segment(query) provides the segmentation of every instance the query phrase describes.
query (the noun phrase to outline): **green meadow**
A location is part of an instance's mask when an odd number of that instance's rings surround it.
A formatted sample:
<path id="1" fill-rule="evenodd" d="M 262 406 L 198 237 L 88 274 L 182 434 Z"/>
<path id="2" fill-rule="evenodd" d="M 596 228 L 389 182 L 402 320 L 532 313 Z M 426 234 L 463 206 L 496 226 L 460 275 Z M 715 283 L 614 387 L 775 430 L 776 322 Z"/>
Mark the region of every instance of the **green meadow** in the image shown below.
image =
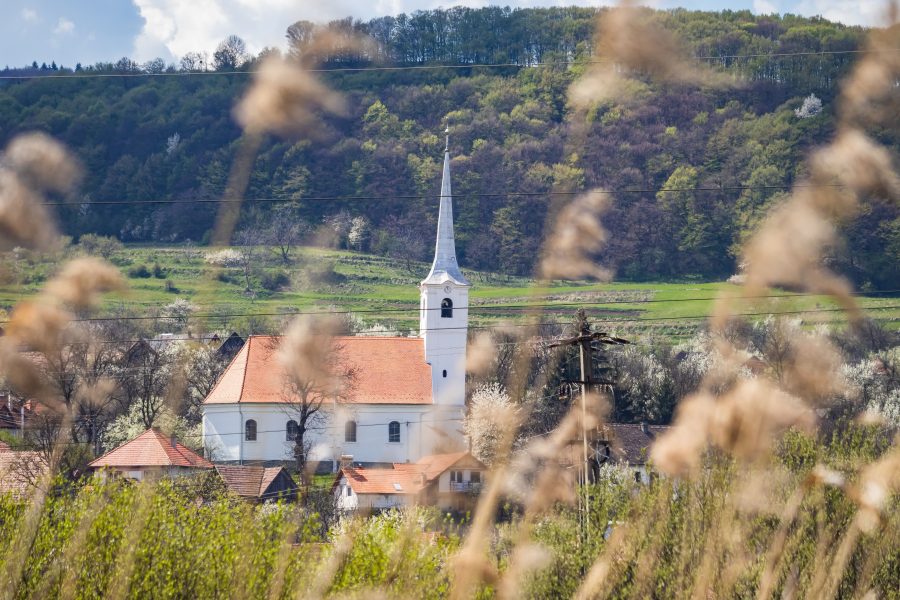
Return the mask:
<path id="1" fill-rule="evenodd" d="M 208 319 L 210 327 L 263 330 L 277 322 L 279 315 L 296 312 L 341 311 L 354 313 L 361 324 L 385 325 L 403 332 L 417 327 L 418 283 L 427 273 L 430 265 L 342 250 L 302 247 L 294 249 L 287 264 L 271 248 L 256 248 L 249 267 L 210 265 L 206 258 L 220 249 L 194 246 L 129 246 L 108 257 L 127 277 L 128 292 L 110 295 L 95 316 L 134 315 L 157 316 L 162 308 L 180 298 L 192 303 L 195 318 Z M 522 321 L 531 316 L 546 324 L 568 322 L 577 308 L 584 308 L 594 323 L 611 331 L 651 331 L 678 336 L 702 325 L 719 295 L 736 296 L 741 293 L 739 286 L 723 282 L 553 282 L 542 285 L 532 279 L 465 270 L 472 284 L 470 320 L 475 327 Z M 0 281 L 0 307 L 8 310 L 21 301 L 35 295 L 63 261 L 78 254 L 77 245 L 51 255 L 10 252 L 3 257 Z M 794 315 L 809 324 L 838 322 L 844 319 L 832 299 L 777 290 L 764 297 L 734 301 L 732 312 L 749 315 L 751 320 L 778 313 Z M 900 301 L 888 294 L 860 295 L 859 302 L 870 317 L 894 329 L 900 316 Z"/>

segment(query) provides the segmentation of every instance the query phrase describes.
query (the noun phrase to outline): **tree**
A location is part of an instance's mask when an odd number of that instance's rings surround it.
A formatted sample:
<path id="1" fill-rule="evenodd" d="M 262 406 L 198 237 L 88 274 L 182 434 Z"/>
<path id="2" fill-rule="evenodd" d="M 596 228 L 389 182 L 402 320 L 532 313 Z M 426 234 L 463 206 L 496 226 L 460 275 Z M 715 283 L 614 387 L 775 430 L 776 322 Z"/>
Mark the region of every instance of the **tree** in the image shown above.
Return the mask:
<path id="1" fill-rule="evenodd" d="M 117 238 L 92 234 L 83 234 L 79 240 L 79 246 L 86 254 L 98 256 L 108 260 L 116 253 L 124 249 L 124 245 Z"/>
<path id="2" fill-rule="evenodd" d="M 470 408 L 464 424 L 465 433 L 470 442 L 472 454 L 487 465 L 491 465 L 495 459 L 497 449 L 508 429 L 514 426 L 516 411 L 505 389 L 499 383 L 491 383 L 479 387 L 472 396 Z"/>
<path id="3" fill-rule="evenodd" d="M 245 292 L 252 292 L 252 277 L 258 267 L 257 261 L 259 246 L 265 242 L 263 232 L 256 228 L 246 228 L 237 233 L 235 239 L 236 243 L 242 247 L 240 258 L 239 266 L 242 270 L 245 280 Z"/>
<path id="4" fill-rule="evenodd" d="M 348 243 L 350 247 L 359 251 L 363 251 L 368 247 L 368 243 L 370 232 L 370 223 L 364 216 L 357 216 L 352 219 L 351 226 L 348 236 Z"/>
<path id="5" fill-rule="evenodd" d="M 273 209 L 269 219 L 269 223 L 264 233 L 265 243 L 278 249 L 284 264 L 289 264 L 291 251 L 299 244 L 307 232 L 307 228 L 297 215 L 297 207 L 292 204 L 280 205 Z"/>
<path id="6" fill-rule="evenodd" d="M 215 70 L 220 71 L 232 71 L 237 69 L 243 65 L 248 59 L 248 55 L 245 42 L 239 37 L 235 35 L 228 35 L 217 47 L 213 55 L 213 65 Z"/>
<path id="7" fill-rule="evenodd" d="M 179 66 L 182 71 L 191 72 L 205 69 L 205 68 L 208 63 L 206 53 L 194 52 L 187 52 L 180 60 Z"/>
<path id="8" fill-rule="evenodd" d="M 174 370 L 178 363 L 180 348 L 178 343 L 141 340 L 126 352 L 123 359 L 117 367 L 120 394 L 120 403 L 125 410 L 135 410 L 144 429 L 154 427 L 165 405 L 170 385 L 174 379 Z"/>
<path id="9" fill-rule="evenodd" d="M 352 390 L 356 374 L 353 369 L 340 364 L 339 358 L 342 347 L 334 341 L 334 335 L 340 331 L 341 324 L 337 319 L 326 317 L 315 318 L 307 315 L 294 320 L 277 346 L 270 350 L 279 352 L 279 359 L 285 370 L 284 395 L 289 415 L 297 424 L 292 446 L 296 467 L 304 485 L 309 483 L 308 462 L 311 445 L 310 432 L 322 429 L 334 415 L 325 408 L 330 403 L 339 404 Z"/>

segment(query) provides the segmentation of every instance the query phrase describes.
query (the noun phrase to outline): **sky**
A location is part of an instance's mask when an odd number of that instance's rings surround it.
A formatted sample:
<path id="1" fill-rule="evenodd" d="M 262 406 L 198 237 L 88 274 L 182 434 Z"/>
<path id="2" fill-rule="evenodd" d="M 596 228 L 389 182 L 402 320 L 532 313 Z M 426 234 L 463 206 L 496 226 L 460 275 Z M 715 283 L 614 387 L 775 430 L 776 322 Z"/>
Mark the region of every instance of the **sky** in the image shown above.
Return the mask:
<path id="1" fill-rule="evenodd" d="M 100 61 L 114 61 L 126 55 L 142 63 L 158 56 L 171 63 L 190 51 L 212 52 L 217 44 L 230 33 L 240 35 L 254 53 L 267 46 L 283 47 L 285 27 L 300 19 L 323 21 L 350 16 L 362 19 L 455 5 L 477 7 L 495 4 L 516 7 L 568 5 L 595 6 L 610 4 L 609 0 L 332 0 L 319 0 L 93 0 L 78 2 L 67 0 L 4 0 L 0 24 L 0 68 L 29 65 L 32 61 L 62 64 L 71 67 L 76 63 L 91 64 Z M 645 3 L 661 8 L 681 7 L 700 10 L 749 9 L 756 13 L 792 13 L 810 16 L 820 15 L 832 20 L 854 25 L 879 24 L 883 3 L 878 0 L 652 0 Z"/>

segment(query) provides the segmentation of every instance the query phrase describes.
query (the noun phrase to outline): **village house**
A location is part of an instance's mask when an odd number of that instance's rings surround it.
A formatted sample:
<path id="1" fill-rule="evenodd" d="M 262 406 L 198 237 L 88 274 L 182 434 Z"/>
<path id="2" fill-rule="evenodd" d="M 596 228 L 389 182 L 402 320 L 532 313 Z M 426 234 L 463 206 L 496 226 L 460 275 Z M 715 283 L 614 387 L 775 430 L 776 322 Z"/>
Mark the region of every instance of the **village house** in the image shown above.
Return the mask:
<path id="1" fill-rule="evenodd" d="M 8 494 L 16 499 L 21 500 L 28 499 L 39 479 L 46 474 L 48 466 L 46 461 L 40 452 L 29 450 L 16 450 L 0 440 L 0 497 Z"/>
<path id="2" fill-rule="evenodd" d="M 594 469 L 601 469 L 605 466 L 616 466 L 628 468 L 632 472 L 636 483 L 650 484 L 652 472 L 649 466 L 649 454 L 650 448 L 658 436 L 668 430 L 669 426 L 660 426 L 643 423 L 637 424 L 610 423 L 602 425 L 592 436 L 593 442 Z"/>
<path id="3" fill-rule="evenodd" d="M 340 398 L 330 398 L 322 407 L 323 423 L 305 433 L 304 442 L 311 442 L 308 460 L 324 470 L 336 471 L 341 455 L 352 455 L 356 463 L 371 466 L 410 463 L 437 452 L 463 449 L 462 421 L 465 413 L 465 365 L 468 319 L 468 298 L 470 286 L 457 264 L 454 236 L 449 153 L 445 148 L 435 254 L 430 272 L 420 284 L 419 331 L 418 337 L 339 337 L 334 340 L 334 363 L 353 369 L 354 377 L 351 388 Z M 244 464 L 278 464 L 293 459 L 298 426 L 297 401 L 277 356 L 278 336 L 249 336 L 202 405 L 202 423 L 207 455 L 217 462 Z"/>
<path id="4" fill-rule="evenodd" d="M 194 474 L 199 471 L 214 469 L 214 465 L 204 458 L 170 437 L 151 427 L 138 436 L 101 456 L 88 465 L 100 477 L 116 476 L 140 481 L 149 478 L 171 477 Z"/>
<path id="5" fill-rule="evenodd" d="M 474 506 L 475 498 L 485 480 L 486 466 L 467 452 L 452 453 L 424 456 L 414 463 L 396 463 L 388 468 L 364 467 L 346 461 L 338 470 L 332 488 L 337 506 L 341 511 L 376 510 L 416 505 L 433 505 L 445 510 L 471 510 Z"/>
<path id="6" fill-rule="evenodd" d="M 242 498 L 251 502 L 284 501 L 293 501 L 297 499 L 299 488 L 294 480 L 283 467 L 269 467 L 238 465 L 216 465 L 215 470 L 229 491 Z"/>

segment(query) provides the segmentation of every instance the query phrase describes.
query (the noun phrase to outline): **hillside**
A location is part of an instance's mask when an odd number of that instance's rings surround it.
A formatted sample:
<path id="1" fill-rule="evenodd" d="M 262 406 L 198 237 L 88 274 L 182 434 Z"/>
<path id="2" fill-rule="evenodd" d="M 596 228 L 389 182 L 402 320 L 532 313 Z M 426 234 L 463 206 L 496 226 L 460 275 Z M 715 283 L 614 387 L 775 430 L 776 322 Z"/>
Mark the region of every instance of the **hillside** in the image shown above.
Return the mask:
<path id="1" fill-rule="evenodd" d="M 220 250 L 190 246 L 134 246 L 115 251 L 109 257 L 128 279 L 128 292 L 108 298 L 99 316 L 130 317 L 138 331 L 149 334 L 176 331 L 236 330 L 243 334 L 281 331 L 286 315 L 296 312 L 336 311 L 354 313 L 349 325 L 360 333 L 372 333 L 387 329 L 406 334 L 418 331 L 418 283 L 428 272 L 428 263 L 415 262 L 408 264 L 365 253 L 304 247 L 293 250 L 287 263 L 272 249 L 254 248 L 250 273 L 241 266 L 216 267 L 207 260 Z M 672 339 L 687 338 L 703 326 L 718 293 L 737 293 L 737 287 L 725 283 L 557 282 L 541 289 L 532 279 L 471 270 L 465 272 L 473 284 L 470 317 L 473 328 L 506 323 L 521 324 L 530 306 L 541 306 L 543 324 L 571 323 L 575 310 L 583 307 L 593 322 L 603 322 L 602 327 L 618 333 L 653 334 Z M 84 251 L 76 245 L 55 254 L 11 253 L 0 281 L 0 309 L 10 310 L 14 305 L 37 294 L 62 261 L 62 255 L 73 256 Z M 739 313 L 773 312 L 801 316 L 806 323 L 842 323 L 845 319 L 830 298 L 813 295 L 792 296 L 776 289 L 769 297 L 743 302 L 736 308 Z M 894 330 L 900 310 L 892 297 L 859 298 L 870 317 Z M 187 301 L 190 327 L 166 317 L 176 301 Z"/>
<path id="2" fill-rule="evenodd" d="M 349 25 L 374 36 L 382 45 L 377 57 L 344 56 L 330 62 L 329 67 L 510 64 L 518 66 L 330 73 L 326 79 L 349 97 L 350 111 L 345 118 L 329 118 L 321 140 L 266 141 L 255 164 L 241 226 L 262 228 L 278 204 L 313 228 L 327 218 L 343 223 L 362 215 L 368 226 L 353 248 L 384 256 L 426 261 L 433 229 L 444 125 L 449 123 L 460 259 L 469 268 L 518 275 L 530 275 L 548 214 L 572 192 L 599 186 L 614 191 L 605 223 L 613 235 L 600 258 L 623 280 L 723 279 L 734 272 L 736 250 L 763 213 L 803 172 L 803 157 L 832 133 L 835 84 L 850 66 L 864 31 L 817 19 L 760 17 L 745 12 L 656 12 L 655 17 L 689 44 L 692 52 L 741 79 L 736 89 L 714 90 L 646 84 L 633 104 L 599 104 L 586 115 L 571 111 L 565 93 L 590 56 L 594 9 L 503 9 L 431 11 Z M 0 88 L 0 143 L 25 130 L 44 129 L 70 145 L 84 163 L 88 178 L 71 206 L 59 207 L 59 220 L 67 234 L 98 233 L 140 243 L 206 242 L 217 207 L 213 200 L 221 197 L 239 136 L 230 111 L 250 78 L 246 75 L 61 79 L 56 71 L 38 71 L 47 77 L 5 81 Z M 872 199 L 857 221 L 844 224 L 848 245 L 835 249 L 831 261 L 866 289 L 894 289 L 900 284 L 900 225 L 897 209 Z M 92 71 L 142 73 L 134 62 L 124 61 L 91 67 Z M 823 101 L 822 111 L 797 111 L 811 93 Z M 895 134 L 881 131 L 880 141 L 897 148 Z M 345 229 L 335 242 L 345 249 L 349 244 Z M 702 189 L 694 192 L 660 192 L 661 189 Z"/>

